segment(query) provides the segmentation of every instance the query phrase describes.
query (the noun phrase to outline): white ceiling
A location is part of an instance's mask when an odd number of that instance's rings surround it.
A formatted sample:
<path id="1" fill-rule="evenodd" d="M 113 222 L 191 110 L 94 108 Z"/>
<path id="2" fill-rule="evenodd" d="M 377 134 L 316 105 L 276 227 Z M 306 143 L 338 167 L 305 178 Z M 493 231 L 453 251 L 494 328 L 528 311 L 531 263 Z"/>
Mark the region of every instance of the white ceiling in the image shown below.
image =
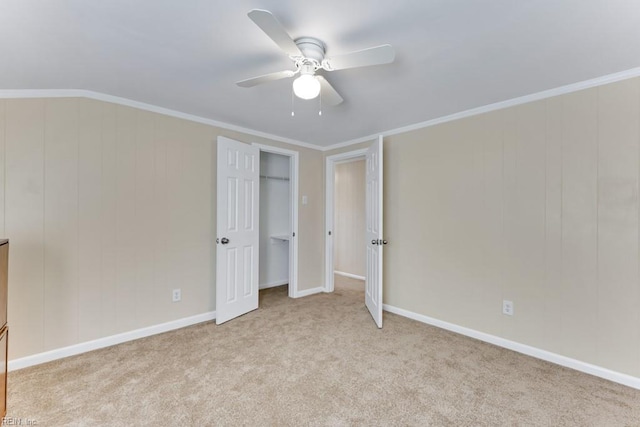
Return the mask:
<path id="1" fill-rule="evenodd" d="M 467 110 L 640 66 L 640 1 L 636 0 L 290 0 L 267 1 L 183 0 L 1 0 L 0 5 L 0 89 L 83 89 L 116 96 L 320 146 L 327 146 Z M 245 14 L 254 7 L 272 11 L 293 38 L 310 35 L 326 42 L 328 57 L 390 42 L 396 50 L 395 64 L 331 72 L 327 78 L 346 100 L 341 106 L 323 108 L 323 115 L 318 117 L 318 100 L 295 100 L 295 117 L 291 117 L 291 80 L 283 80 L 248 89 L 235 86 L 237 80 L 291 68 L 291 61 Z"/>

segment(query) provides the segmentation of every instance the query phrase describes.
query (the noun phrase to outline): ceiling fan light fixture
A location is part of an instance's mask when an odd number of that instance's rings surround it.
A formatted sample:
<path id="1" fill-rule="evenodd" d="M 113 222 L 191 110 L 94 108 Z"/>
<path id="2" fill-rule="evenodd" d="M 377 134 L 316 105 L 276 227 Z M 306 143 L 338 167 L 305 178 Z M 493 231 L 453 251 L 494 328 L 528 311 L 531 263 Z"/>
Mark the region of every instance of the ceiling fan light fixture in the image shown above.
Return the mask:
<path id="1" fill-rule="evenodd" d="M 343 102 L 343 99 L 322 74 L 315 75 L 316 71 L 321 69 L 327 72 L 346 69 L 371 66 L 392 63 L 395 58 L 395 51 L 391 45 L 386 44 L 326 58 L 326 46 L 321 40 L 311 37 L 300 37 L 294 40 L 273 14 L 267 10 L 253 9 L 248 14 L 249 18 L 283 51 L 296 66 L 296 70 L 287 70 L 268 74 L 235 82 L 239 87 L 252 87 L 260 84 L 300 75 L 292 84 L 292 104 L 294 94 L 299 98 L 309 100 L 317 97 L 321 94 L 321 104 L 336 106 Z"/>
<path id="2" fill-rule="evenodd" d="M 293 90 L 296 96 L 302 99 L 308 100 L 316 98 L 320 94 L 321 85 L 317 78 L 311 74 L 303 74 L 295 79 L 293 83 Z"/>

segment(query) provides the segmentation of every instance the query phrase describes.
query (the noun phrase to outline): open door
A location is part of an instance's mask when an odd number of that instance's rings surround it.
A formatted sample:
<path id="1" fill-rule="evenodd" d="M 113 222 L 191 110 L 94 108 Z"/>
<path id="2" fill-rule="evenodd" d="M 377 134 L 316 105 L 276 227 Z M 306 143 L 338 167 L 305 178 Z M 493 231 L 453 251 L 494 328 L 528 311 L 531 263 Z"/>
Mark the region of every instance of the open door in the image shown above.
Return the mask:
<path id="1" fill-rule="evenodd" d="M 382 320 L 383 268 L 382 260 L 383 254 L 383 245 L 387 243 L 383 238 L 383 178 L 382 135 L 367 151 L 366 156 L 366 228 L 365 232 L 366 244 L 366 270 L 365 303 L 378 327 L 382 329 Z"/>
<path id="2" fill-rule="evenodd" d="M 259 148 L 222 137 L 217 138 L 217 206 L 216 271 L 216 324 L 220 324 L 258 308 L 259 228 Z"/>

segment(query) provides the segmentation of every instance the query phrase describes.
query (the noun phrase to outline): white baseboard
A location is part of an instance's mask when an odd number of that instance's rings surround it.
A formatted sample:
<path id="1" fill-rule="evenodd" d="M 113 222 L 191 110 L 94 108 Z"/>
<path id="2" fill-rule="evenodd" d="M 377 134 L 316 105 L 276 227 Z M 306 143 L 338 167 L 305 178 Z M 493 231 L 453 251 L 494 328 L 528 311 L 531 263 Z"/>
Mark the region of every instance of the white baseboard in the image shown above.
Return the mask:
<path id="1" fill-rule="evenodd" d="M 164 323 L 114 335 L 41 353 L 17 359 L 8 361 L 8 370 L 13 371 L 67 357 L 114 345 L 158 334 L 215 319 L 216 315 L 215 311 L 205 313 Z"/>
<path id="2" fill-rule="evenodd" d="M 383 310 L 424 323 L 467 336 L 492 344 L 527 355 L 605 379 L 637 389 L 640 389 L 640 378 L 614 371 L 544 350 L 471 329 L 416 313 L 386 304 L 383 304 Z"/>
<path id="3" fill-rule="evenodd" d="M 260 290 L 275 287 L 286 285 L 289 283 L 289 280 L 281 280 L 283 281 L 278 281 L 270 283 L 264 284 L 260 284 L 259 287 Z"/>
<path id="4" fill-rule="evenodd" d="M 334 270 L 334 274 L 342 276 L 360 280 L 366 280 L 365 276 L 362 276 L 350 273 Z"/>
<path id="5" fill-rule="evenodd" d="M 299 298 L 309 296 L 315 294 L 324 292 L 324 287 L 317 287 L 315 288 L 314 288 L 303 290 L 298 291 L 293 297 L 294 298 Z"/>

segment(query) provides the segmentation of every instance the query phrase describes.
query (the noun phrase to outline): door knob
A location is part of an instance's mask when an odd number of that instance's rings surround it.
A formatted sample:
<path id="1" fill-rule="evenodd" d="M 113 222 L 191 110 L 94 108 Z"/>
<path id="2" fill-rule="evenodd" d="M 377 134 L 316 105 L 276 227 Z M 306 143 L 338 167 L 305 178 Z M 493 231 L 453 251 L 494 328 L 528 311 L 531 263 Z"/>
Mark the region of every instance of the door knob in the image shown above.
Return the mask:
<path id="1" fill-rule="evenodd" d="M 375 239 L 371 241 L 372 245 L 377 245 L 378 243 L 376 239 Z"/>
<path id="2" fill-rule="evenodd" d="M 229 239 L 225 237 L 224 236 L 221 240 L 221 242 L 224 246 L 224 244 L 228 244 L 229 243 Z"/>

